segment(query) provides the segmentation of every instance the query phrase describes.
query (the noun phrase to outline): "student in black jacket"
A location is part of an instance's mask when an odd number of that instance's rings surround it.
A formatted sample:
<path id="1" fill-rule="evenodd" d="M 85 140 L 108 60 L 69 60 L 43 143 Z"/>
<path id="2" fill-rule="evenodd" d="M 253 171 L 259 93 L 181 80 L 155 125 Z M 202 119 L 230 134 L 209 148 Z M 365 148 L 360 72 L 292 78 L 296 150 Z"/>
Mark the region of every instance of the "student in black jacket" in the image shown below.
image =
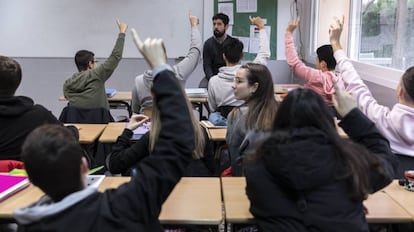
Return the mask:
<path id="1" fill-rule="evenodd" d="M 23 158 L 31 182 L 47 194 L 38 201 L 27 208 L 22 208 L 15 211 L 14 216 L 18 223 L 21 231 L 163 231 L 158 218 L 162 205 L 184 172 L 185 168 L 190 161 L 192 152 L 194 148 L 194 132 L 183 92 L 178 81 L 166 63 L 162 40 L 151 39 L 139 44 L 139 49 L 153 69 L 153 90 L 156 102 L 160 108 L 160 116 L 162 127 L 156 144 L 150 156 L 141 161 L 136 170 L 136 175 L 127 183 L 115 189 L 108 190 L 102 193 L 92 188 L 85 188 L 84 178 L 87 173 L 87 165 L 86 160 L 82 158 L 82 149 L 67 129 L 59 126 L 44 126 L 34 131 L 25 142 L 23 149 Z"/>
<path id="2" fill-rule="evenodd" d="M 21 160 L 21 147 L 25 139 L 29 133 L 39 126 L 45 124 L 61 124 L 51 112 L 41 105 L 35 104 L 31 98 L 24 96 L 15 96 L 15 93 L 21 82 L 22 78 L 22 72 L 20 64 L 15 60 L 9 57 L 4 56 L 0 56 L 0 160 Z"/>
<path id="3" fill-rule="evenodd" d="M 160 110 L 157 104 L 153 104 L 150 131 L 146 133 L 138 140 L 131 143 L 131 138 L 133 135 L 133 131 L 149 119 L 147 116 L 138 114 L 131 117 L 127 126 L 122 133 L 117 139 L 116 143 L 112 147 L 112 152 L 107 157 L 105 162 L 107 170 L 114 174 L 130 175 L 131 170 L 137 165 L 139 165 L 140 161 L 149 155 L 154 148 L 159 135 L 161 125 L 160 114 Z M 199 122 L 193 115 L 191 104 L 186 97 L 187 104 L 195 134 L 195 148 L 192 156 L 193 158 L 189 165 L 186 169 L 184 175 L 194 177 L 210 176 L 210 173 L 202 160 L 205 143 L 204 136 L 200 127 Z M 177 136 L 182 136 L 181 134 L 177 134 Z"/>
<path id="4" fill-rule="evenodd" d="M 258 150 L 255 159 L 250 161 L 246 166 L 246 176 L 247 184 L 246 191 L 251 203 L 250 210 L 254 216 L 261 231 L 345 231 L 369 231 L 365 216 L 363 202 L 369 194 L 381 189 L 392 181 L 396 166 L 395 158 L 390 149 L 389 143 L 378 131 L 374 124 L 357 109 L 355 100 L 348 94 L 336 89 L 336 99 L 334 103 L 338 113 L 343 117 L 339 124 L 348 135 L 350 140 L 340 138 L 336 130 L 334 121 L 327 106 L 317 93 L 308 89 L 298 89 L 289 93 L 279 107 L 273 126 L 273 133 L 270 138 L 266 140 Z"/>

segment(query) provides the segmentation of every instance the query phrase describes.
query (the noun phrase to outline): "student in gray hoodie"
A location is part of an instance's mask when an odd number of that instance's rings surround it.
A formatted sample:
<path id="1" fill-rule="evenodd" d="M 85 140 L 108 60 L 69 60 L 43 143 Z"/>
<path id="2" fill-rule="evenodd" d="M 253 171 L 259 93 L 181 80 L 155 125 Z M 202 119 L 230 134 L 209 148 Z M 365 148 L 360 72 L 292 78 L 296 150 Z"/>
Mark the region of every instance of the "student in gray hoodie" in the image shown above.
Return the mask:
<path id="1" fill-rule="evenodd" d="M 185 58 L 177 64 L 172 67 L 174 73 L 177 78 L 184 84 L 187 79 L 196 67 L 200 58 L 202 49 L 202 44 L 201 35 L 198 28 L 199 18 L 190 14 L 189 18 L 191 26 L 191 41 L 190 48 Z M 153 78 L 151 70 L 147 70 L 142 74 L 138 75 L 135 79 L 135 83 L 134 87 L 132 91 L 132 109 L 134 113 L 139 114 L 143 114 L 145 109 L 149 109 L 152 108 L 152 96 L 150 90 Z"/>
<path id="2" fill-rule="evenodd" d="M 241 105 L 244 102 L 236 99 L 233 93 L 233 84 L 236 73 L 241 66 L 240 62 L 243 57 L 243 45 L 237 38 L 233 38 L 227 41 L 223 44 L 223 54 L 226 66 L 219 68 L 219 73 L 211 78 L 208 85 L 208 101 L 211 113 L 217 111 L 222 112 L 222 116 L 227 117 L 227 115 L 231 110 L 232 107 Z M 264 28 L 264 21 L 259 17 L 249 17 L 250 21 L 259 28 L 259 49 L 256 57 L 252 63 L 256 63 L 266 65 L 270 54 L 269 36 Z"/>

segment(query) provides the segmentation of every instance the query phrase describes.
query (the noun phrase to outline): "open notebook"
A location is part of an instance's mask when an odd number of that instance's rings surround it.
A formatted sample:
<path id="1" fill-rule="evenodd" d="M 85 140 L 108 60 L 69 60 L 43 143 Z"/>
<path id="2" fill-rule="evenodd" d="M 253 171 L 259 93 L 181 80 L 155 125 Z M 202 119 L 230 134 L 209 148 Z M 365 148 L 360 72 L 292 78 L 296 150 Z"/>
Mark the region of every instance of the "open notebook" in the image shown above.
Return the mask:
<path id="1" fill-rule="evenodd" d="M 88 175 L 86 181 L 86 187 L 89 187 L 98 188 L 101 183 L 105 177 L 105 175 Z"/>
<path id="2" fill-rule="evenodd" d="M 0 175 L 0 202 L 3 201 L 18 192 L 29 186 L 30 184 L 28 177 L 24 176 L 23 176 L 22 176 Z"/>
<path id="3" fill-rule="evenodd" d="M 192 97 L 207 97 L 208 95 L 207 89 L 205 88 L 186 88 L 185 91 L 187 95 L 187 96 Z"/>

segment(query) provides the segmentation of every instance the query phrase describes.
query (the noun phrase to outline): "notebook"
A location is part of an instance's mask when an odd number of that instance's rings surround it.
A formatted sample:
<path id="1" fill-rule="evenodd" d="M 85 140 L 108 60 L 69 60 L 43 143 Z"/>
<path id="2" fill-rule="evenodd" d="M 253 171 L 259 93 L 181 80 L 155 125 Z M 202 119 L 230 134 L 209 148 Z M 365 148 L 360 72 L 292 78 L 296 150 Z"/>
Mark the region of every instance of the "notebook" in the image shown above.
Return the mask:
<path id="1" fill-rule="evenodd" d="M 133 131 L 133 135 L 131 139 L 132 140 L 138 140 L 146 133 L 150 130 L 151 123 L 152 122 L 148 121 L 146 122 L 145 122 Z"/>
<path id="2" fill-rule="evenodd" d="M 101 183 L 105 177 L 105 175 L 88 175 L 86 181 L 86 185 L 87 187 L 98 188 Z"/>
<path id="3" fill-rule="evenodd" d="M 106 88 L 105 91 L 108 98 L 110 98 L 114 96 L 117 92 L 117 90 L 112 88 Z"/>
<path id="4" fill-rule="evenodd" d="M 24 176 L 16 176 L 4 175 L 0 175 L 0 202 L 1 202 L 20 191 L 29 186 L 30 184 L 28 177 Z"/>
<path id="5" fill-rule="evenodd" d="M 207 89 L 205 88 L 186 88 L 185 91 L 187 95 L 187 96 L 192 97 L 207 97 L 208 95 Z"/>
<path id="6" fill-rule="evenodd" d="M 207 129 L 223 128 L 227 128 L 227 126 L 217 126 L 215 125 L 211 122 L 207 120 L 202 120 L 201 122 L 200 120 L 200 125 Z"/>

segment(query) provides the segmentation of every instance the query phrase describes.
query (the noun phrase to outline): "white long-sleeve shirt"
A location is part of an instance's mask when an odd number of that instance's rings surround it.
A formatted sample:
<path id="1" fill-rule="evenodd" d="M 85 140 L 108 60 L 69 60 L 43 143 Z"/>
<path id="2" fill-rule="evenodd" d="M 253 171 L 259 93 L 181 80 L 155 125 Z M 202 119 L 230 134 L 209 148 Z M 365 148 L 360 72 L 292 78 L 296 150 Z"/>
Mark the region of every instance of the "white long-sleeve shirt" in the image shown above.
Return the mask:
<path id="1" fill-rule="evenodd" d="M 367 86 L 363 82 L 343 50 L 339 50 L 334 53 L 335 58 L 337 61 L 337 66 L 342 75 L 343 81 L 345 82 L 347 91 L 353 93 L 357 99 L 359 109 L 371 120 L 375 123 L 379 130 L 389 141 L 393 152 L 396 153 L 409 156 L 414 157 L 414 108 L 398 103 L 393 106 L 391 110 L 388 107 L 381 105 L 375 100 Z"/>

